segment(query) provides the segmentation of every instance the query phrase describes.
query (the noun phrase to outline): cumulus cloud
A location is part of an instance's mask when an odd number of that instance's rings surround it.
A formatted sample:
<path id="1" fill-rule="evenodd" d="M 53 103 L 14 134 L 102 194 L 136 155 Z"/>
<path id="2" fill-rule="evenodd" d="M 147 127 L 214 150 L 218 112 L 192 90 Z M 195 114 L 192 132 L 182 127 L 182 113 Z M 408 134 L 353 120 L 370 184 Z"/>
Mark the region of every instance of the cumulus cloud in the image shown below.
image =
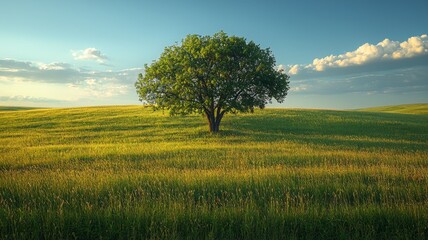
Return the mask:
<path id="1" fill-rule="evenodd" d="M 87 49 L 76 51 L 72 51 L 72 56 L 73 56 L 75 60 L 93 60 L 98 62 L 99 63 L 105 63 L 107 59 L 108 59 L 106 55 L 102 54 L 101 51 L 95 48 L 85 48 Z"/>
<path id="2" fill-rule="evenodd" d="M 54 83 L 72 83 L 86 81 L 90 83 L 94 83 L 99 80 L 105 81 L 116 82 L 126 84 L 133 84 L 136 80 L 138 73 L 143 71 L 143 68 L 133 68 L 116 71 L 109 70 L 103 71 L 96 71 L 85 69 L 75 67 L 67 63 L 53 62 L 55 63 L 46 63 L 26 62 L 9 59 L 0 59 L 0 80 L 7 81 L 37 82 Z"/>
<path id="3" fill-rule="evenodd" d="M 117 82 L 111 80 L 88 78 L 83 81 L 72 83 L 67 84 L 68 88 L 79 91 L 83 93 L 87 96 L 97 97 L 98 98 L 107 98 L 115 96 L 127 94 L 131 86 L 129 84 L 125 84 Z"/>
<path id="4" fill-rule="evenodd" d="M 9 59 L 0 59 L 0 71 L 17 71 L 30 68 L 31 66 L 31 62 L 15 61 L 17 60 Z"/>
<path id="5" fill-rule="evenodd" d="M 367 43 L 364 44 L 353 51 L 338 55 L 332 55 L 322 58 L 316 58 L 308 67 L 318 71 L 323 71 L 328 68 L 342 67 L 346 67 L 366 64 L 375 61 L 385 61 L 383 60 L 410 58 L 417 56 L 428 54 L 428 37 L 425 33 L 424 35 L 411 37 L 406 41 L 401 42 L 385 39 L 377 44 L 376 45 Z"/>
<path id="6" fill-rule="evenodd" d="M 428 51 L 428 35 L 424 35 L 411 37 L 402 42 L 394 41 L 386 39 L 376 44 L 371 44 L 367 43 L 360 46 L 355 50 L 338 55 L 332 55 L 321 58 L 315 58 L 312 63 L 308 64 L 280 65 L 277 68 L 292 76 L 291 85 L 291 92 L 302 94 L 326 94 L 349 93 L 363 93 L 367 94 L 382 93 L 401 93 L 428 92 Z"/>
<path id="7" fill-rule="evenodd" d="M 356 50 L 337 55 L 331 55 L 321 58 L 315 58 L 311 64 L 290 65 L 284 66 L 280 65 L 283 70 L 290 75 L 296 75 L 300 73 L 321 72 L 331 69 L 340 68 L 347 68 L 355 66 L 369 65 L 375 63 L 390 62 L 400 60 L 409 59 L 428 55 L 428 34 L 424 34 L 420 36 L 413 36 L 402 42 L 397 41 L 393 41 L 387 38 L 376 44 L 366 43 L 360 46 Z"/>
<path id="8" fill-rule="evenodd" d="M 61 70 L 70 69 L 71 67 L 71 65 L 70 64 L 62 63 L 51 63 L 47 64 L 43 63 L 38 63 L 38 68 L 41 70 Z"/>
<path id="9" fill-rule="evenodd" d="M 88 84 L 90 86 L 95 85 L 97 82 L 97 80 L 92 78 L 88 79 L 85 80 L 86 84 Z"/>
<path id="10" fill-rule="evenodd" d="M 111 70 L 103 71 L 97 71 L 77 68 L 67 63 L 48 63 L 26 62 L 9 59 L 0 59 L 0 96 L 5 101 L 24 101 L 41 102 L 41 99 L 53 99 L 67 101 L 77 101 L 84 98 L 87 100 L 93 98 L 99 99 L 108 98 L 116 96 L 124 96 L 130 93 L 130 89 L 134 89 L 134 84 L 139 73 L 143 71 L 143 68 L 133 68 L 116 71 Z M 21 96 L 30 96 L 25 98 Z"/>
<path id="11" fill-rule="evenodd" d="M 304 67 L 303 65 L 299 65 L 299 64 L 285 66 L 281 64 L 277 66 L 278 71 L 284 71 L 286 74 L 291 75 L 295 75 L 299 73 L 301 69 L 305 68 Z"/>
<path id="12" fill-rule="evenodd" d="M 64 63 L 50 63 L 48 64 L 44 63 L 26 62 L 18 61 L 10 59 L 0 59 L 0 80 L 15 81 L 25 81 L 48 82 L 53 83 L 70 82 L 75 81 L 83 75 L 86 74 L 79 69 L 74 69 L 71 65 Z"/>
<path id="13" fill-rule="evenodd" d="M 51 102 L 58 103 L 65 103 L 66 101 L 59 100 L 50 98 L 40 97 L 31 96 L 27 95 L 28 96 L 19 95 L 16 95 L 12 96 L 0 96 L 0 101 L 9 102 L 14 102 L 18 103 L 22 102 L 37 103 L 53 103 Z"/>

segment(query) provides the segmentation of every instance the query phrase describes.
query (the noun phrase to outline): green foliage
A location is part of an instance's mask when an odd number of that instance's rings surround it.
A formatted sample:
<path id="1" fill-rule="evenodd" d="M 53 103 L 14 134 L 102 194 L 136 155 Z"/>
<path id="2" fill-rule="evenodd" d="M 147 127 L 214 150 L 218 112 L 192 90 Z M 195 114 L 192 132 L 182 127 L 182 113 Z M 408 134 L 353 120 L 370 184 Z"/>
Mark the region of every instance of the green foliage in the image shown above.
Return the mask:
<path id="1" fill-rule="evenodd" d="M 428 239 L 428 115 L 418 115 L 339 111 L 267 109 L 249 114 L 238 113 L 224 120 L 224 130 L 217 135 L 206 135 L 199 115 L 169 117 L 141 106 L 120 106 L 0 112 L 0 239 Z"/>
<path id="2" fill-rule="evenodd" d="M 201 113 L 205 114 L 210 124 L 210 130 L 216 132 L 224 114 L 228 112 L 245 112 L 252 111 L 256 107 L 262 108 L 274 98 L 279 102 L 284 101 L 289 87 L 288 76 L 281 71 L 275 70 L 275 59 L 270 49 L 262 49 L 252 41 L 248 42 L 243 38 L 233 36 L 229 37 L 223 31 L 211 36 L 188 35 L 180 45 L 174 45 L 166 48 L 158 60 L 153 62 L 150 66 L 145 65 L 145 74 L 139 74 L 138 80 L 135 85 L 141 101 L 153 104 L 156 108 L 169 109 L 171 114 L 180 114 Z"/>

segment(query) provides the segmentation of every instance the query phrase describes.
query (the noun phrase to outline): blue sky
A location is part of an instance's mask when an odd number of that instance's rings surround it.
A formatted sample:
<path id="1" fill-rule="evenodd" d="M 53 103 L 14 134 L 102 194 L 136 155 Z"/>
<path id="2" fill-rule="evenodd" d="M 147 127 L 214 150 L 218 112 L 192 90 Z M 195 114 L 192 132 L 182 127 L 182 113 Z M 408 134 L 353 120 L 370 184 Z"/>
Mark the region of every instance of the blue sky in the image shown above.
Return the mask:
<path id="1" fill-rule="evenodd" d="M 187 34 L 210 35 L 221 30 L 231 35 L 242 36 L 259 44 L 264 48 L 270 47 L 276 58 L 278 67 L 285 69 L 291 76 L 291 91 L 283 104 L 274 103 L 271 107 L 288 107 L 345 109 L 372 106 L 428 102 L 428 13 L 428 1 L 262 1 L 42 1 L 2 0 L 0 11 L 0 105 L 61 107 L 95 105 L 139 104 L 133 83 L 145 64 L 157 59 L 165 47 L 181 41 Z"/>

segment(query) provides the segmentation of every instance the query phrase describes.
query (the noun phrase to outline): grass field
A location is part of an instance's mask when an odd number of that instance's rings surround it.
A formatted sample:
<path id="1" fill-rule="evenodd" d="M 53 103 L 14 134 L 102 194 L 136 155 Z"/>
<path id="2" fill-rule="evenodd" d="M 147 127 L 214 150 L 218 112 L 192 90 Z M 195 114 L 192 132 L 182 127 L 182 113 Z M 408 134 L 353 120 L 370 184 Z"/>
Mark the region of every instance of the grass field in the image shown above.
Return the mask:
<path id="1" fill-rule="evenodd" d="M 404 104 L 404 105 L 384 106 L 380 107 L 376 107 L 361 109 L 361 111 L 380 112 L 398 113 L 411 114 L 428 114 L 428 104 Z"/>
<path id="2" fill-rule="evenodd" d="M 199 115 L 174 117 L 139 106 L 123 106 L 13 111 L 0 111 L 0 239 L 7 239 L 297 239 L 428 239 L 428 115 L 420 115 L 343 111 L 268 109 L 250 114 L 228 115 L 224 118 L 220 134 L 208 135 L 205 120 Z"/>
<path id="3" fill-rule="evenodd" d="M 39 109 L 41 108 L 28 107 L 24 107 L 8 106 L 0 106 L 0 111 L 11 111 L 26 110 L 30 110 Z"/>

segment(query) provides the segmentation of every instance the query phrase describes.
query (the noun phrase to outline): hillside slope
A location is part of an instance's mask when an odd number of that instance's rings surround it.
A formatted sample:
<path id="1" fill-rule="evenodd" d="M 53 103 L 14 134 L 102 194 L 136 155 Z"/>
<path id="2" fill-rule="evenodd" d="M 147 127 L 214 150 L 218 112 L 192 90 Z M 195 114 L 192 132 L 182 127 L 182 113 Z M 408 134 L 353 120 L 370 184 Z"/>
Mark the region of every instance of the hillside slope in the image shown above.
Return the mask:
<path id="1" fill-rule="evenodd" d="M 24 107 L 8 106 L 0 106 L 0 111 L 12 111 L 27 110 L 41 109 L 43 108 L 28 107 Z"/>
<path id="2" fill-rule="evenodd" d="M 423 103 L 421 104 L 409 104 L 399 105 L 389 106 L 373 107 L 369 108 L 359 109 L 360 111 L 379 112 L 397 113 L 412 114 L 428 114 L 428 103 Z"/>
<path id="3" fill-rule="evenodd" d="M 365 112 L 269 109 L 259 110 L 252 114 L 225 115 L 220 134 L 209 135 L 204 118 L 198 115 L 173 117 L 139 106 L 122 106 L 118 107 L 96 107 L 0 112 L 0 239 L 69 239 L 73 238 L 88 239 L 295 239 L 427 239 L 428 218 L 428 115 L 388 114 Z"/>

